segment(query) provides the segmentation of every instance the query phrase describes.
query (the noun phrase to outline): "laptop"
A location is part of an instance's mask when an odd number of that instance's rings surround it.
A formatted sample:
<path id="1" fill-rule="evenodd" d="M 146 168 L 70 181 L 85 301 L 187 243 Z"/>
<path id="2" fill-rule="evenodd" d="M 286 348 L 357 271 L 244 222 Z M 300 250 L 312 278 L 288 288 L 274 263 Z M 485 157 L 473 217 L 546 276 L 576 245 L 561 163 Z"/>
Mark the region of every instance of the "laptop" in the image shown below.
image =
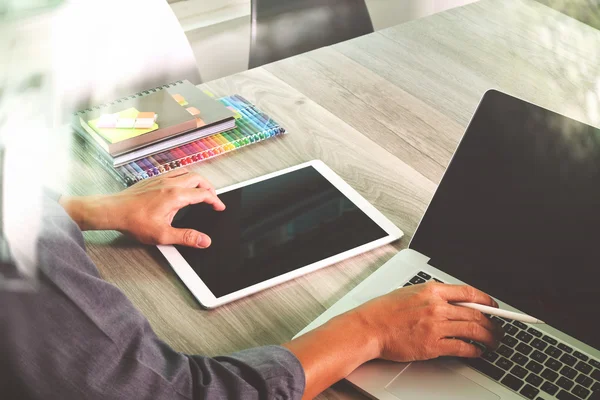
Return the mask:
<path id="1" fill-rule="evenodd" d="M 600 130 L 495 90 L 485 93 L 441 182 L 407 249 L 400 252 L 303 330 L 299 335 L 315 328 L 335 316 L 397 288 L 433 280 L 454 284 L 469 284 L 488 293 L 497 300 L 501 308 L 528 314 L 545 321 L 547 325 L 534 325 L 493 317 L 503 325 L 506 335 L 497 351 L 487 351 L 478 359 L 441 358 L 425 362 L 397 363 L 378 360 L 364 364 L 346 379 L 370 397 L 387 400 L 440 399 L 474 399 L 600 400 Z"/>

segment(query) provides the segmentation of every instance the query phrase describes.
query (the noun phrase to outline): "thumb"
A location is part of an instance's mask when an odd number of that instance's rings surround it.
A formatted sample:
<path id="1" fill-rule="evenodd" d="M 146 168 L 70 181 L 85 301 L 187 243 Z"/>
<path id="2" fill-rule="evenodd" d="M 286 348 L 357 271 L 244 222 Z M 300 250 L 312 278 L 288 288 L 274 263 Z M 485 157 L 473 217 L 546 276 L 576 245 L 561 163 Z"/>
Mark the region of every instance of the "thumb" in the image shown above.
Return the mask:
<path id="1" fill-rule="evenodd" d="M 198 248 L 208 248 L 211 244 L 211 238 L 205 234 L 192 229 L 185 229 L 169 228 L 167 232 L 164 235 L 165 244 L 174 244 Z"/>

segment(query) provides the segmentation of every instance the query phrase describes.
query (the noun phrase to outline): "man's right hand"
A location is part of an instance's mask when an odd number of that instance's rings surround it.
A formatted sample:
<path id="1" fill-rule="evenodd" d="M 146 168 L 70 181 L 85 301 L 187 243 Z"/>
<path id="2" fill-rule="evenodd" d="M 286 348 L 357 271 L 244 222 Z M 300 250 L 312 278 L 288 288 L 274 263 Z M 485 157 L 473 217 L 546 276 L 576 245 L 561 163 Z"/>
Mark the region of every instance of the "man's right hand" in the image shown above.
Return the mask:
<path id="1" fill-rule="evenodd" d="M 497 307 L 497 303 L 486 294 L 469 286 L 444 284 L 432 282 L 399 289 L 372 300 L 350 312 L 364 323 L 368 332 L 375 336 L 379 347 L 378 358 L 404 362 L 436 358 L 442 356 L 477 357 L 483 352 L 480 347 L 455 338 L 468 339 L 484 344 L 488 348 L 495 349 L 503 336 L 503 329 L 478 311 L 450 304 L 449 302 L 472 302 Z"/>
<path id="2" fill-rule="evenodd" d="M 457 338 L 474 340 L 492 349 L 496 348 L 503 335 L 502 329 L 478 311 L 450 304 L 450 302 L 472 302 L 497 307 L 496 302 L 486 294 L 471 287 L 436 283 L 428 283 L 398 289 L 364 304 L 355 309 L 334 318 L 320 327 L 284 345 L 298 358 L 305 372 L 306 383 L 304 398 L 310 399 L 339 380 L 345 377 L 362 364 L 373 359 L 380 358 L 402 362 L 431 359 L 443 356 L 478 357 L 483 350 Z"/>

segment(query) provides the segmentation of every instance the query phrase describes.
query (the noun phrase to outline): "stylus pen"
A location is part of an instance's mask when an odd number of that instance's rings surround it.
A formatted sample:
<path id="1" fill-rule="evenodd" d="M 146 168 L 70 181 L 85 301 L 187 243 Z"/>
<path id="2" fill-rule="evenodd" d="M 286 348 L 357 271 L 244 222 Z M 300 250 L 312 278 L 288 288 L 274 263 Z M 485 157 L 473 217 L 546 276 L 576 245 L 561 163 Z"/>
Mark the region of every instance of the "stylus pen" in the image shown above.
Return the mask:
<path id="1" fill-rule="evenodd" d="M 526 323 L 535 324 L 545 324 L 545 322 L 533 317 L 526 314 L 519 313 L 505 310 L 488 306 L 475 303 L 462 302 L 452 303 L 452 304 L 477 310 L 482 312 L 482 313 L 496 316 L 514 320 Z"/>

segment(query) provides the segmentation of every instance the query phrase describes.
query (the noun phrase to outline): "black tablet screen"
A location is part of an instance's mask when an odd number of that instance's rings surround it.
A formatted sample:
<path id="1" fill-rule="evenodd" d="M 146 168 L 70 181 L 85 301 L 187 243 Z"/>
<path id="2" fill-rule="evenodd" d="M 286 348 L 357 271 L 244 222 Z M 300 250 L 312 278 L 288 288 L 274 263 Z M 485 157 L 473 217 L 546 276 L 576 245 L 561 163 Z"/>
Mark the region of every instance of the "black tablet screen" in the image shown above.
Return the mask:
<path id="1" fill-rule="evenodd" d="M 227 208 L 222 212 L 214 211 L 211 206 L 204 204 L 192 205 L 181 210 L 174 218 L 173 227 L 192 228 L 207 234 L 212 238 L 212 245 L 206 249 L 198 249 L 176 246 L 178 250 L 215 296 L 220 297 L 387 236 L 386 232 L 316 170 L 311 166 L 224 193 L 219 196 Z"/>

